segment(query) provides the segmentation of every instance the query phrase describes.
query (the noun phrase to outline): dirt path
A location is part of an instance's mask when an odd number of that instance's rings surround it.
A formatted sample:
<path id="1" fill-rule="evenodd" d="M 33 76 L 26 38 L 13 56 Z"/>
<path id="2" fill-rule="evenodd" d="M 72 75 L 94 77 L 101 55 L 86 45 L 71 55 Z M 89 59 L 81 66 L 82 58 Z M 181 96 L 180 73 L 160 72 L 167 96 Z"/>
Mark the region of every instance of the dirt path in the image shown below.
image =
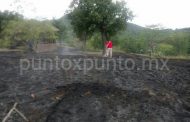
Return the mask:
<path id="1" fill-rule="evenodd" d="M 142 68 L 141 63 L 144 57 L 120 54 L 113 57 L 115 60 L 121 57 L 125 59 L 133 59 L 136 63 L 135 70 L 112 70 L 114 69 L 106 70 L 107 69 L 102 70 L 92 69 L 84 74 L 84 70 L 72 70 L 74 69 L 66 70 L 62 69 L 58 70 L 35 70 L 31 68 L 25 71 L 23 75 L 20 75 L 20 59 L 30 59 L 31 63 L 33 58 L 36 59 L 34 63 L 36 67 L 39 63 L 38 58 L 47 59 L 53 59 L 57 56 L 61 59 L 77 60 L 86 59 L 92 59 L 97 60 L 98 64 L 101 64 L 102 58 L 95 55 L 91 56 L 87 55 L 78 55 L 73 48 L 62 48 L 57 51 L 59 55 L 55 55 L 55 53 L 41 54 L 23 54 L 14 52 L 8 53 L 6 52 L 0 53 L 0 120 L 2 120 L 15 102 L 19 103 L 18 109 L 25 114 L 30 121 L 41 122 L 117 122 L 165 122 L 186 122 L 190 121 L 190 61 L 174 60 L 168 62 L 168 66 L 170 70 L 166 70 L 162 71 L 158 70 L 138 70 L 138 68 Z M 13 114 L 9 121 L 12 122 L 21 122 L 23 121 L 17 114 Z M 78 62 L 79 66 L 83 66 L 83 62 Z M 155 63 L 152 64 L 154 67 Z"/>

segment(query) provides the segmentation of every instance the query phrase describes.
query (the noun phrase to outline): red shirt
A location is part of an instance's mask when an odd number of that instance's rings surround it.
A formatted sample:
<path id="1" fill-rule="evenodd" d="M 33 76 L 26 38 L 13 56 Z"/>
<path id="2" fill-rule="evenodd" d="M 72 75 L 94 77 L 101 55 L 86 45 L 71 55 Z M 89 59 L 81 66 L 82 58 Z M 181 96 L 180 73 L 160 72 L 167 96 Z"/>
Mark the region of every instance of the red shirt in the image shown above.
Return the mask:
<path id="1" fill-rule="evenodd" d="M 113 45 L 112 41 L 106 41 L 106 47 L 109 48 L 113 48 Z"/>

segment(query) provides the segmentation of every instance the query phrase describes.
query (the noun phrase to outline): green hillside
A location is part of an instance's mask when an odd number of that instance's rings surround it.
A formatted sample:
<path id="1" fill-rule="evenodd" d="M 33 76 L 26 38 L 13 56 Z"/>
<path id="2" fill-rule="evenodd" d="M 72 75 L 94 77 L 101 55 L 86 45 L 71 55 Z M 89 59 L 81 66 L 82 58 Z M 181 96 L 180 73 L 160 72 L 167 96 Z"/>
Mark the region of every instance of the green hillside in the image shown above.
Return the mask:
<path id="1" fill-rule="evenodd" d="M 170 29 L 158 30 L 160 29 L 151 29 L 143 27 L 130 23 L 128 23 L 127 28 L 125 31 L 119 32 L 115 37 L 114 35 L 113 40 L 117 40 L 116 43 L 119 47 L 120 49 L 130 53 L 141 53 L 146 54 L 151 52 L 156 55 L 186 55 L 190 53 L 190 28 L 178 29 L 174 30 Z"/>

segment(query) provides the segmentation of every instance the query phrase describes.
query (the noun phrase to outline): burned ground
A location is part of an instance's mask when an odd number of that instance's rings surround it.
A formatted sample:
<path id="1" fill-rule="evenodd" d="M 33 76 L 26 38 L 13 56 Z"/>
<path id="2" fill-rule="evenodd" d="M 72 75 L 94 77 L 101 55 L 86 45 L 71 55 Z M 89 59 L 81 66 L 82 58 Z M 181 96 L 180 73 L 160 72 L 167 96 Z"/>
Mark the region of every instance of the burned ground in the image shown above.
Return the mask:
<path id="1" fill-rule="evenodd" d="M 26 54 L 17 52 L 13 53 L 3 52 L 5 53 L 0 53 L 0 120 L 4 118 L 15 102 L 19 103 L 18 109 L 32 122 L 63 122 L 61 121 L 70 122 L 116 122 L 132 122 L 130 121 L 139 122 L 186 122 L 190 121 L 190 61 L 186 60 L 170 60 L 168 63 L 169 70 L 137 70 L 142 68 L 141 63 L 144 57 L 120 54 L 114 56 L 113 60 L 121 57 L 125 59 L 130 58 L 136 61 L 136 65 L 134 70 L 95 70 L 95 69 L 88 71 L 85 75 L 82 70 L 45 70 L 38 71 L 36 70 L 30 69 L 24 72 L 23 75 L 20 75 L 20 59 L 26 58 L 31 60 L 34 56 L 35 59 L 42 58 L 49 58 L 54 59 L 56 54 Z M 102 58 L 100 57 L 89 55 L 84 56 L 59 56 L 63 59 L 69 59 L 73 60 L 80 59 L 85 59 L 83 58 L 102 60 Z M 15 112 L 8 121 L 13 122 L 22 122 L 23 120 Z"/>

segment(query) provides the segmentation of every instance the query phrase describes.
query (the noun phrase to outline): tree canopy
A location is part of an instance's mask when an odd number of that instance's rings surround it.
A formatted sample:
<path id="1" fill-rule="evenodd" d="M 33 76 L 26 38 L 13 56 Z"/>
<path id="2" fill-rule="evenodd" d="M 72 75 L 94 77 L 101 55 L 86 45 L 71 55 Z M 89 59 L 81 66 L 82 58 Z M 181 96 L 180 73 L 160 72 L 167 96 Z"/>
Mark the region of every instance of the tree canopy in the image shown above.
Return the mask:
<path id="1" fill-rule="evenodd" d="M 56 37 L 56 35 L 55 35 L 58 30 L 53 26 L 50 22 L 46 21 L 41 22 L 36 20 L 23 20 L 25 19 L 17 21 L 18 20 L 13 20 L 9 21 L 9 22 L 6 27 L 2 32 L 1 43 L 2 46 L 8 47 L 12 47 L 12 48 L 23 45 L 26 45 L 29 41 L 35 44 L 39 41 L 47 42 L 51 42 L 55 41 Z"/>
<path id="2" fill-rule="evenodd" d="M 3 30 L 4 28 L 5 30 L 6 26 L 10 20 L 18 20 L 23 18 L 22 15 L 19 14 L 15 12 L 7 11 L 1 12 L 0 10 L 0 35 Z"/>
<path id="3" fill-rule="evenodd" d="M 127 21 L 132 19 L 133 17 L 132 13 L 127 7 L 125 1 L 113 3 L 112 0 L 73 0 L 70 7 L 71 9 L 69 12 L 71 23 L 73 26 L 74 30 L 77 34 L 80 37 L 85 34 L 90 35 L 94 32 L 98 31 L 101 33 L 102 37 L 102 41 L 108 40 L 110 36 L 115 35 L 118 31 L 126 29 Z"/>

